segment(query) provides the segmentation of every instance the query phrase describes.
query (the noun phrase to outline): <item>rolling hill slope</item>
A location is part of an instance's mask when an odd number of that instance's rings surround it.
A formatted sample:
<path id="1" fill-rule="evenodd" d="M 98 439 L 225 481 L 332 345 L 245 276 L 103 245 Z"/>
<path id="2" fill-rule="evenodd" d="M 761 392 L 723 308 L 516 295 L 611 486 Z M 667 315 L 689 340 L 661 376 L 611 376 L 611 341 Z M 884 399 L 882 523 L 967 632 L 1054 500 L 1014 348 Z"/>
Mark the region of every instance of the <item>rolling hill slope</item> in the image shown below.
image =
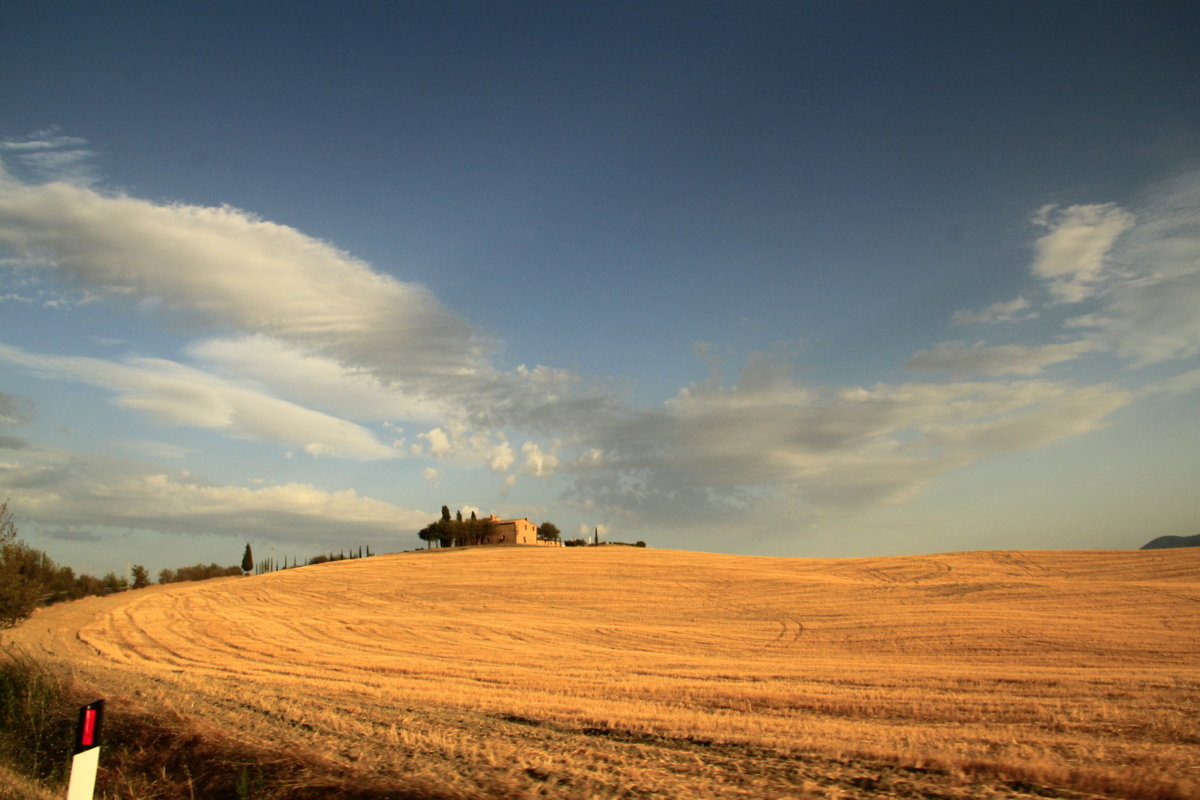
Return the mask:
<path id="1" fill-rule="evenodd" d="M 850 560 L 770 559 L 614 547 L 557 549 L 481 548 L 399 554 L 190 585 L 171 585 L 44 609 L 14 635 L 35 653 L 73 663 L 87 681 L 131 702 L 201 721 L 209 733 L 278 748 L 302 749 L 343 768 L 427 789 L 429 796 L 670 797 L 896 796 L 916 791 L 966 797 L 988 791 L 1003 796 L 1041 796 L 1040 787 L 1122 797 L 1186 797 L 1199 791 L 1194 768 L 1200 753 L 1200 550 L 1093 552 L 997 552 Z"/>

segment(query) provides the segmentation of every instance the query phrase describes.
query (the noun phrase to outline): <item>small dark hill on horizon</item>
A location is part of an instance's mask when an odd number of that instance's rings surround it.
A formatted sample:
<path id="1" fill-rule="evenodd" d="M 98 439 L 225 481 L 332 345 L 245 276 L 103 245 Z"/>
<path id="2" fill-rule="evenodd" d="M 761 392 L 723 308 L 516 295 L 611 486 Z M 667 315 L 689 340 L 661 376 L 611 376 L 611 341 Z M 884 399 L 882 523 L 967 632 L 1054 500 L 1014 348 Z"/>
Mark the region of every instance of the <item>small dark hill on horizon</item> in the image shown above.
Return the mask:
<path id="1" fill-rule="evenodd" d="M 1200 547 L 1200 534 L 1189 536 L 1162 536 L 1158 537 L 1139 548 L 1140 550 L 1192 547 Z"/>

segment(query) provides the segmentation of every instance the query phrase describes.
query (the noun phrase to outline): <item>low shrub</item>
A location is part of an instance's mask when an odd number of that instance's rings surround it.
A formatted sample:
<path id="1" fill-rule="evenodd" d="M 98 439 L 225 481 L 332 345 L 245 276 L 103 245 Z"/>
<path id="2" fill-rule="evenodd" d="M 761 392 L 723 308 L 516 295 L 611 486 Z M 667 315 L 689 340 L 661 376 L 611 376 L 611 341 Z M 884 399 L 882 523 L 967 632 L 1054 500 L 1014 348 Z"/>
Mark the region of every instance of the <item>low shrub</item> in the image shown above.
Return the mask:
<path id="1" fill-rule="evenodd" d="M 16 771 L 37 779 L 56 783 L 65 779 L 68 773 L 74 732 L 75 713 L 64 681 L 31 659 L 18 654 L 0 652 L 0 758 Z"/>

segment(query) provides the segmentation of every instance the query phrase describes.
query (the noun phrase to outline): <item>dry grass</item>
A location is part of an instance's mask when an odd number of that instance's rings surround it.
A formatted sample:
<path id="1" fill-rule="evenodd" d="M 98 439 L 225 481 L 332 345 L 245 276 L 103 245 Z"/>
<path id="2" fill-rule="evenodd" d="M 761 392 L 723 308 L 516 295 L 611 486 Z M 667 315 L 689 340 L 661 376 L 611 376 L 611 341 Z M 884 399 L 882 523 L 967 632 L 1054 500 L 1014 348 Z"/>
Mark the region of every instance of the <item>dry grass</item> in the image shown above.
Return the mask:
<path id="1" fill-rule="evenodd" d="M 62 793 L 53 793 L 47 790 L 28 777 L 14 772 L 6 766 L 0 765 L 0 800 L 60 800 Z"/>
<path id="2" fill-rule="evenodd" d="M 1046 785 L 1085 794 L 1164 800 L 1200 796 L 1200 549 L 1167 551 L 980 553 L 854 560 L 769 559 L 627 548 L 476 548 L 339 562 L 256 577 L 161 587 L 45 609 L 14 634 L 35 652 L 76 663 L 81 678 L 163 713 L 195 719 L 208 734 L 308 756 L 335 769 L 394 781 L 413 792 L 450 797 L 858 797 L 940 792 L 941 796 L 1039 796 Z"/>

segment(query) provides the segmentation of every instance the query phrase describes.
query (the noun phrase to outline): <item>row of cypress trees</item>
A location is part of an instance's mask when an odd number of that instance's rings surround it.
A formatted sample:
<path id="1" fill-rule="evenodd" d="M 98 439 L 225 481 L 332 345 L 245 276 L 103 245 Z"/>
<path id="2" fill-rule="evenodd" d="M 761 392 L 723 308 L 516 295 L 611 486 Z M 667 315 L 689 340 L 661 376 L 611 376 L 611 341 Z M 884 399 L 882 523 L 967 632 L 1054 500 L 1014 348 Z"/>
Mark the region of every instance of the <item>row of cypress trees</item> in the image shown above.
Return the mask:
<path id="1" fill-rule="evenodd" d="M 369 545 L 361 545 L 356 550 L 342 550 L 337 553 L 331 551 L 327 554 L 320 554 L 309 558 L 302 564 L 298 558 L 285 556 L 282 563 L 273 556 L 257 561 L 254 558 L 251 545 L 247 542 L 241 562 L 241 570 L 243 574 L 254 574 L 258 575 L 285 569 L 291 569 L 296 567 L 350 559 L 369 557 L 374 555 Z"/>

